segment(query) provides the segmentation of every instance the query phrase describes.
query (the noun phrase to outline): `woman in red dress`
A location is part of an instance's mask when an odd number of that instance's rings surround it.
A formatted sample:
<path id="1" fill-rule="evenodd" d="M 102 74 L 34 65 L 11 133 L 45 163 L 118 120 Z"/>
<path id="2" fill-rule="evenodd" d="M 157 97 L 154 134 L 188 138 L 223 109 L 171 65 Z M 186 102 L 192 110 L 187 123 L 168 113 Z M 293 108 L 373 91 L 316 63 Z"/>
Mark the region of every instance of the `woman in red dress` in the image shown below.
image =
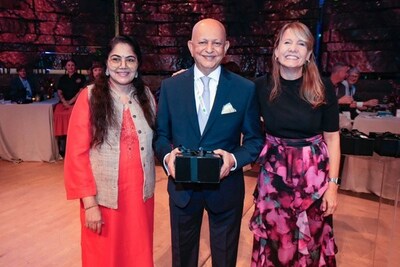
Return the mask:
<path id="1" fill-rule="evenodd" d="M 150 91 L 144 84 L 138 71 L 141 61 L 141 52 L 136 40 L 123 36 L 118 36 L 111 40 L 106 65 L 106 76 L 102 76 L 80 93 L 71 116 L 68 132 L 67 149 L 64 168 L 65 174 L 65 183 L 68 199 L 80 199 L 82 262 L 82 266 L 134 266 L 149 267 L 153 266 L 153 235 L 155 171 L 152 147 L 155 107 L 155 102 Z"/>
<path id="2" fill-rule="evenodd" d="M 59 150 L 61 155 L 64 156 L 65 154 L 65 147 L 66 137 L 68 129 L 69 120 L 75 103 L 80 92 L 86 83 L 86 79 L 84 75 L 77 73 L 76 68 L 76 62 L 72 59 L 68 59 L 65 64 L 66 74 L 60 77 L 57 88 L 57 92 L 60 102 L 56 106 L 54 112 L 54 131 L 57 138 Z"/>

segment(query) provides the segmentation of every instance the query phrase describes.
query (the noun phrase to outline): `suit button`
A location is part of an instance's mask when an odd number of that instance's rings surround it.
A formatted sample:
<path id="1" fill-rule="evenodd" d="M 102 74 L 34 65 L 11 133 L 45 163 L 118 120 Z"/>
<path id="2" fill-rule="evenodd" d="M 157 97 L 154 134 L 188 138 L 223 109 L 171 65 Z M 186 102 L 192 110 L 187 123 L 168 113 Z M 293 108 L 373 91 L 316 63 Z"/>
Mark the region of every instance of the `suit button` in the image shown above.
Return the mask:
<path id="1" fill-rule="evenodd" d="M 144 149 L 144 147 L 139 148 L 143 151 Z"/>
<path id="2" fill-rule="evenodd" d="M 141 134 L 143 132 L 140 130 L 138 130 L 138 133 Z"/>
<path id="3" fill-rule="evenodd" d="M 136 115 L 133 115 L 133 118 L 136 118 Z"/>

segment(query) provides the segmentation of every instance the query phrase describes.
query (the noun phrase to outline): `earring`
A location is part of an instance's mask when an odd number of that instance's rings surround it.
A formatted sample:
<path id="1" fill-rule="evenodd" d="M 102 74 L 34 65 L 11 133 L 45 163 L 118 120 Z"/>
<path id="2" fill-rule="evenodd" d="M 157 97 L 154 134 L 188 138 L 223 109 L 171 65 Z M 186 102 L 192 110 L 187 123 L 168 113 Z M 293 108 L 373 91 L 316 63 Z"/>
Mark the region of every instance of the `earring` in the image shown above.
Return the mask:
<path id="1" fill-rule="evenodd" d="M 105 75 L 108 76 L 110 75 L 108 68 L 107 68 L 105 72 Z"/>
<path id="2" fill-rule="evenodd" d="M 275 56 L 275 61 L 278 61 L 278 57 Z"/>
<path id="3" fill-rule="evenodd" d="M 136 72 L 134 76 L 134 78 L 137 78 L 138 76 L 138 72 Z"/>

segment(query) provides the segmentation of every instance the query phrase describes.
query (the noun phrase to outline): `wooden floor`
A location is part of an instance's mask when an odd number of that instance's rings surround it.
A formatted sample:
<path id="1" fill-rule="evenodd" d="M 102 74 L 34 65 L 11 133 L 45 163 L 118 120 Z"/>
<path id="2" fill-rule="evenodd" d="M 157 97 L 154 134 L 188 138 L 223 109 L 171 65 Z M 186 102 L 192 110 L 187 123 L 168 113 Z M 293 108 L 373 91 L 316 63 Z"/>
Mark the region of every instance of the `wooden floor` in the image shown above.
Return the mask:
<path id="1" fill-rule="evenodd" d="M 53 163 L 25 162 L 17 164 L 0 160 L 0 266 L 15 267 L 29 266 L 34 267 L 75 267 L 80 266 L 80 237 L 78 211 L 78 201 L 66 201 L 63 183 L 63 161 Z M 358 195 L 341 192 L 339 196 L 340 205 L 334 217 L 335 236 L 339 250 L 337 257 L 339 266 L 347 267 L 386 266 L 400 266 L 400 207 L 397 208 L 397 215 L 394 221 L 395 209 L 393 204 L 380 204 L 377 198 L 370 197 L 364 198 Z M 154 252 L 155 266 L 162 267 L 171 266 L 170 234 L 169 227 L 168 200 L 166 188 L 166 178 L 160 167 L 157 167 L 157 179 L 155 201 L 155 217 Z M 252 236 L 248 228 L 248 221 L 253 211 L 252 194 L 256 181 L 251 170 L 245 178 L 246 186 L 246 195 L 244 209 L 237 267 L 249 266 L 252 243 Z M 210 251 L 208 245 L 208 225 L 205 217 L 202 231 L 199 266 L 211 267 Z"/>

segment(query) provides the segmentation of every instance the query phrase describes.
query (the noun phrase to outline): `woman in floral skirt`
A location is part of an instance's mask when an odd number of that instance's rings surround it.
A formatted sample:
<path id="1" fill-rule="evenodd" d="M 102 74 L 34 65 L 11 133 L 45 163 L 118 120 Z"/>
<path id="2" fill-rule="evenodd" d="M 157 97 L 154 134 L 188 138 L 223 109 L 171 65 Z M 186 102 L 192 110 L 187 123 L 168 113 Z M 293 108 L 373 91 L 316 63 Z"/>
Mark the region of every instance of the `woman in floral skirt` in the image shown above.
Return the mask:
<path id="1" fill-rule="evenodd" d="M 335 255 L 337 251 L 333 234 L 332 217 L 337 205 L 338 178 L 340 153 L 338 104 L 330 82 L 323 82 L 319 74 L 312 51 L 314 42 L 313 35 L 305 25 L 299 22 L 285 24 L 279 33 L 274 48 L 273 71 L 270 77 L 265 76 L 256 80 L 260 109 L 265 125 L 266 138 L 264 147 L 259 158 L 261 166 L 255 195 L 255 210 L 250 222 L 250 228 L 254 235 L 254 241 L 251 266 L 263 267 L 282 266 L 336 266 Z"/>

